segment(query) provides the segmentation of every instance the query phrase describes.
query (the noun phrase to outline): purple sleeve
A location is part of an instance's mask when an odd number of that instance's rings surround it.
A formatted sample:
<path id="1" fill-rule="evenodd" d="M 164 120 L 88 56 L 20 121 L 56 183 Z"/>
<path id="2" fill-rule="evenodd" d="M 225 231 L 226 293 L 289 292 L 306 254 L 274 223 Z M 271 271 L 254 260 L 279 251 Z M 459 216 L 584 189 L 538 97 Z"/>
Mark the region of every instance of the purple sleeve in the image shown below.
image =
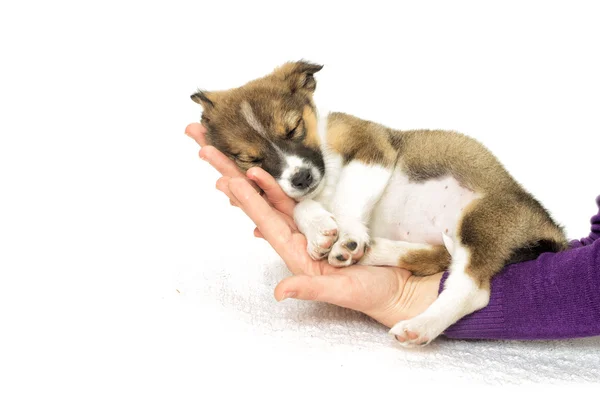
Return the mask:
<path id="1" fill-rule="evenodd" d="M 584 246 L 590 245 L 595 241 L 600 238 L 600 195 L 596 198 L 596 202 L 598 206 L 599 210 L 597 214 L 591 218 L 591 231 L 589 236 L 585 238 L 578 240 L 572 240 L 570 243 L 570 247 L 574 248 L 578 248 Z"/>
<path id="2" fill-rule="evenodd" d="M 560 339 L 595 336 L 600 334 L 600 239 L 600 211 L 591 219 L 592 229 L 589 237 L 571 242 L 571 249 L 558 253 L 544 253 L 535 260 L 509 265 L 499 274 L 493 278 L 491 285 L 491 298 L 488 306 L 462 318 L 443 333 L 446 337 L 460 339 L 514 339 L 519 340 L 542 339 Z M 440 293 L 447 277 L 447 272 L 443 275 L 440 285 Z M 600 195 L 596 200 L 600 208 Z"/>

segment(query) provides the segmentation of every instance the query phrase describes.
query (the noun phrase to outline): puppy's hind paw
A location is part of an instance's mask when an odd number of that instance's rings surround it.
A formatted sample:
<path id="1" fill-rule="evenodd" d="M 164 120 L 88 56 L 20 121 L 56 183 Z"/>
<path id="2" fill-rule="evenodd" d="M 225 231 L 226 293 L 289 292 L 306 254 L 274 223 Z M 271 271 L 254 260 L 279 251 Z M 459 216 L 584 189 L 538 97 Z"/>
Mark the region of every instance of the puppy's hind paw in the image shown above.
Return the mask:
<path id="1" fill-rule="evenodd" d="M 394 336 L 403 347 L 415 347 L 428 345 L 432 341 L 441 334 L 441 332 L 447 327 L 443 327 L 435 320 L 426 316 L 418 316 L 408 320 L 399 322 L 390 329 L 389 333 Z"/>
<path id="2" fill-rule="evenodd" d="M 357 262 L 364 254 L 367 246 L 364 240 L 358 238 L 354 238 L 348 235 L 342 235 L 333 247 L 329 254 L 328 261 L 331 265 L 341 267 L 349 266 Z"/>

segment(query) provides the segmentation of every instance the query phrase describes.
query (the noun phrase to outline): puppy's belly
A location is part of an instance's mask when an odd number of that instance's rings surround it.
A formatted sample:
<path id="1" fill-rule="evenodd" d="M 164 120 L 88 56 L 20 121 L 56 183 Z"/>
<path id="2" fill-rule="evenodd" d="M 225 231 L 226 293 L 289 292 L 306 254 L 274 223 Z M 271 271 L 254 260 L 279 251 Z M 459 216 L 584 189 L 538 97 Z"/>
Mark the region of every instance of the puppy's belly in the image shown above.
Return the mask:
<path id="1" fill-rule="evenodd" d="M 371 237 L 380 237 L 396 240 L 416 243 L 443 244 L 442 233 L 454 238 L 465 207 L 478 197 L 476 193 L 461 186 L 457 180 L 450 176 L 417 183 L 410 182 L 407 176 L 401 171 L 396 171 L 392 177 L 382 197 L 373 211 L 370 227 Z"/>

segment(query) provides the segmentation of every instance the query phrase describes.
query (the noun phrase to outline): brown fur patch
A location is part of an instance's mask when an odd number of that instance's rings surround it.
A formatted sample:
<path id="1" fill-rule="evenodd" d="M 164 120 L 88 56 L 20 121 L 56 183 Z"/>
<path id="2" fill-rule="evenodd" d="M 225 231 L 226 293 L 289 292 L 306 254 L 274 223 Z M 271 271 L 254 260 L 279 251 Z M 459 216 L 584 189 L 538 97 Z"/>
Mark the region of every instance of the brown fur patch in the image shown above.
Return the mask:
<path id="1" fill-rule="evenodd" d="M 386 167 L 391 167 L 395 164 L 398 153 L 397 149 L 391 146 L 389 141 L 390 129 L 379 124 L 363 120 L 344 113 L 331 113 L 329 116 L 327 129 L 327 137 L 328 145 L 337 152 L 342 155 L 346 163 L 356 159 L 366 164 L 379 164 Z"/>
<path id="2" fill-rule="evenodd" d="M 433 130 L 401 131 L 400 166 L 412 181 L 421 181 L 438 178 L 447 175 L 453 176 L 467 188 L 480 193 L 486 193 L 495 191 L 500 187 L 514 187 L 515 183 L 508 173 L 492 153 L 487 150 L 484 146 L 474 139 L 459 133 L 451 131 Z"/>
<path id="3" fill-rule="evenodd" d="M 438 245 L 440 246 L 435 246 L 431 249 L 412 250 L 400 258 L 398 266 L 408 270 L 419 276 L 424 276 L 431 275 L 446 270 L 449 266 L 452 258 L 444 246 Z"/>
<path id="4" fill-rule="evenodd" d="M 314 148 L 318 148 L 320 145 L 320 140 L 317 125 L 317 117 L 313 108 L 309 106 L 305 106 L 302 115 L 303 120 L 305 125 L 306 133 L 306 137 L 304 143 L 308 146 Z"/>
<path id="5" fill-rule="evenodd" d="M 561 251 L 568 248 L 568 242 L 561 227 L 557 225 L 540 205 L 531 202 L 532 198 L 525 197 L 525 192 L 505 192 L 487 196 L 476 201 L 467 209 L 460 224 L 457 234 L 462 245 L 469 249 L 471 256 L 471 260 L 466 272 L 481 285 L 487 282 L 507 264 L 517 261 L 515 257 L 526 252 L 525 256 L 520 261 L 536 258 L 542 251 Z M 536 243 L 545 244 L 539 247 Z"/>

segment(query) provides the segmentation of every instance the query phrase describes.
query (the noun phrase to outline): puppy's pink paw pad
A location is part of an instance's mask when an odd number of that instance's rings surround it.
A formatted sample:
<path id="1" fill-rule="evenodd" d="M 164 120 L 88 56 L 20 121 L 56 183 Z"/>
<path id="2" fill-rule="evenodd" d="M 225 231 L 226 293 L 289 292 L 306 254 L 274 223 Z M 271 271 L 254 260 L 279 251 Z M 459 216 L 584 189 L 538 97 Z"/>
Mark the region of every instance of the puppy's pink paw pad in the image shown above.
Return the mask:
<path id="1" fill-rule="evenodd" d="M 365 243 L 346 234 L 342 234 L 339 239 L 334 245 L 329 255 L 328 262 L 333 265 L 342 267 L 352 265 L 362 258 L 365 252 L 366 247 Z"/>
<path id="2" fill-rule="evenodd" d="M 427 318 L 415 317 L 415 318 L 397 323 L 388 333 L 393 334 L 400 344 L 405 347 L 410 347 L 423 346 L 427 345 L 440 334 L 436 322 Z"/>

